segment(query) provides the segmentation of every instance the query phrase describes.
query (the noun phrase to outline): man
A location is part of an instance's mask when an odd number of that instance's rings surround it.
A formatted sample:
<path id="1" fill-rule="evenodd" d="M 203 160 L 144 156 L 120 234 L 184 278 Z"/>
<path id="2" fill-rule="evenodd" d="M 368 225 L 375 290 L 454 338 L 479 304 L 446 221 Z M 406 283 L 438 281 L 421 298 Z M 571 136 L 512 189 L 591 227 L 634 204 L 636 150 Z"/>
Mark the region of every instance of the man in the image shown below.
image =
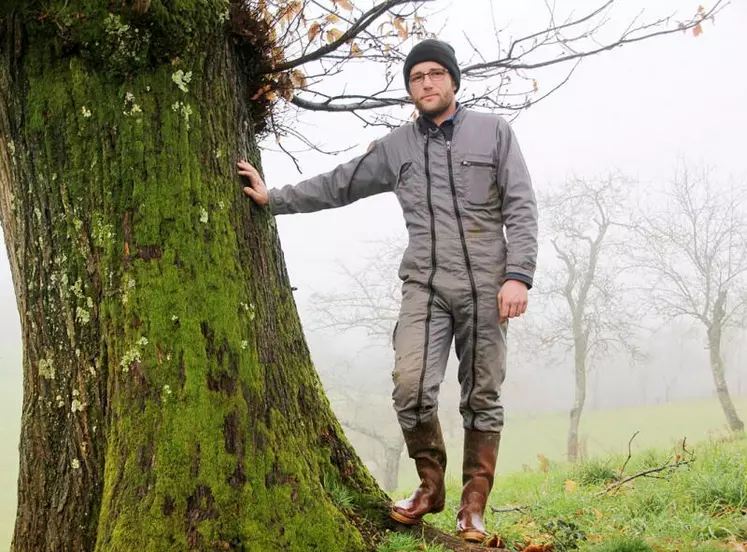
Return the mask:
<path id="1" fill-rule="evenodd" d="M 426 514 L 444 509 L 446 453 L 437 414 L 437 399 L 453 338 L 459 363 L 458 378 L 461 385 L 460 409 L 464 427 L 463 487 L 456 527 L 463 540 L 480 542 L 486 537 L 483 516 L 493 481 L 503 419 L 500 392 L 505 375 L 507 319 L 524 314 L 537 256 L 537 210 L 530 178 L 515 137 L 507 122 L 497 115 L 480 113 L 460 107 L 454 97 L 460 86 L 460 72 L 452 46 L 432 38 L 418 43 L 406 58 L 404 73 L 406 87 L 421 116 L 371 144 L 367 153 L 324 174 L 291 186 L 268 191 L 258 172 L 246 162 L 238 162 L 239 174 L 248 177 L 250 184 L 243 192 L 260 205 L 269 205 L 274 214 L 304 213 L 342 206 L 374 194 L 393 191 L 401 204 L 410 240 L 398 273 L 403 282 L 401 310 L 393 335 L 395 357 L 393 401 L 410 456 L 414 461 L 422 483 L 408 499 L 395 503 L 390 516 L 401 523 L 415 524 Z"/>

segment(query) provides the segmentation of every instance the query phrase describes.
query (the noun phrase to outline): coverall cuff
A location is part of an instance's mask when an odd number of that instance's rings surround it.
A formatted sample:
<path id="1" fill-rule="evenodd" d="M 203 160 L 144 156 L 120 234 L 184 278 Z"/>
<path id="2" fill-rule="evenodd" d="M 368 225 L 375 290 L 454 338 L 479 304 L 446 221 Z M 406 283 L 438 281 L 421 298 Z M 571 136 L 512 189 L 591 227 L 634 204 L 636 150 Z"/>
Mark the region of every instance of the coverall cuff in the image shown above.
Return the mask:
<path id="1" fill-rule="evenodd" d="M 521 282 L 525 284 L 528 289 L 532 289 L 533 285 L 533 279 L 529 276 L 521 273 L 515 272 L 508 272 L 505 276 L 505 280 L 516 280 Z"/>
<path id="2" fill-rule="evenodd" d="M 280 198 L 275 189 L 271 189 L 267 191 L 269 196 L 269 201 L 268 205 L 272 214 L 275 215 L 284 214 L 285 212 L 283 207 L 283 203 L 282 198 Z"/>

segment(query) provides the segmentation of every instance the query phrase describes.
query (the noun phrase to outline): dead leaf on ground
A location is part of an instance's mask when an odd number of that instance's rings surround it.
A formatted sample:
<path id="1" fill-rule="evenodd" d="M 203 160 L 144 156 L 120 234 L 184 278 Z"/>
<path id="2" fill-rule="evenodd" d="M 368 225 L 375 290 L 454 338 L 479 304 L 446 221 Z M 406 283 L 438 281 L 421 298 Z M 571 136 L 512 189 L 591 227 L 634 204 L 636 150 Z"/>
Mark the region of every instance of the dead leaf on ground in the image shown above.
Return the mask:
<path id="1" fill-rule="evenodd" d="M 551 544 L 530 544 L 521 551 L 524 552 L 551 552 L 554 550 L 554 546 Z"/>

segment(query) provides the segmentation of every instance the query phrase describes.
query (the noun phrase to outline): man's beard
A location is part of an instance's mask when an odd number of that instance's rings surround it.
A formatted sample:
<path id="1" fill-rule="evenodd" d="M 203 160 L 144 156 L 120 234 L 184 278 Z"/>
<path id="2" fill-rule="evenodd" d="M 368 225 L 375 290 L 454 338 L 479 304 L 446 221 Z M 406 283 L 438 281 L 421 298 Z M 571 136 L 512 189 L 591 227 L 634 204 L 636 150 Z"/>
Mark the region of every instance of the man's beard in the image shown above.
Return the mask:
<path id="1" fill-rule="evenodd" d="M 419 102 L 416 102 L 416 107 L 421 115 L 426 117 L 432 119 L 436 118 L 443 114 L 450 108 L 451 102 L 439 96 L 439 101 L 433 108 L 427 109 L 424 108 L 423 103 Z"/>

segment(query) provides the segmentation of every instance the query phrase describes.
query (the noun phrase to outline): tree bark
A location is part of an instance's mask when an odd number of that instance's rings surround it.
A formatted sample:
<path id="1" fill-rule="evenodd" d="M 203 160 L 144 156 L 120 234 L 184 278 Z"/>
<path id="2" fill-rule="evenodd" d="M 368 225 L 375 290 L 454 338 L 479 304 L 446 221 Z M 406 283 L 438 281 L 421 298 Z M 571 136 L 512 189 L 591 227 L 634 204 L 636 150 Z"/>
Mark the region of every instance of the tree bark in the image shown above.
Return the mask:
<path id="1" fill-rule="evenodd" d="M 271 215 L 242 198 L 234 167 L 237 157 L 257 161 L 251 62 L 260 58 L 261 46 L 236 41 L 228 26 L 237 16 L 224 0 L 181 2 L 177 12 L 165 2 L 119 2 L 115 13 L 85 0 L 58 0 L 0 13 L 0 212 L 22 324 L 24 388 L 17 517 L 12 551 L 247 550 L 367 550 L 388 501 L 349 445 L 330 408 L 308 354 Z M 328 483 L 346 487 L 355 499 L 353 509 L 339 503 Z"/>
<path id="2" fill-rule="evenodd" d="M 575 384 L 574 401 L 573 406 L 570 412 L 570 422 L 567 443 L 567 454 L 569 462 L 577 462 L 580 458 L 580 450 L 579 431 L 580 421 L 586 399 L 587 380 L 586 363 L 586 352 L 587 350 L 586 339 L 579 327 L 574 330 L 574 364 Z"/>
<path id="3" fill-rule="evenodd" d="M 712 323 L 708 329 L 709 349 L 710 365 L 718 398 L 724 412 L 729 430 L 733 432 L 743 432 L 745 428 L 744 423 L 740 418 L 732 401 L 728 387 L 721 351 L 721 346 L 722 328 L 720 323 L 717 321 Z"/>

